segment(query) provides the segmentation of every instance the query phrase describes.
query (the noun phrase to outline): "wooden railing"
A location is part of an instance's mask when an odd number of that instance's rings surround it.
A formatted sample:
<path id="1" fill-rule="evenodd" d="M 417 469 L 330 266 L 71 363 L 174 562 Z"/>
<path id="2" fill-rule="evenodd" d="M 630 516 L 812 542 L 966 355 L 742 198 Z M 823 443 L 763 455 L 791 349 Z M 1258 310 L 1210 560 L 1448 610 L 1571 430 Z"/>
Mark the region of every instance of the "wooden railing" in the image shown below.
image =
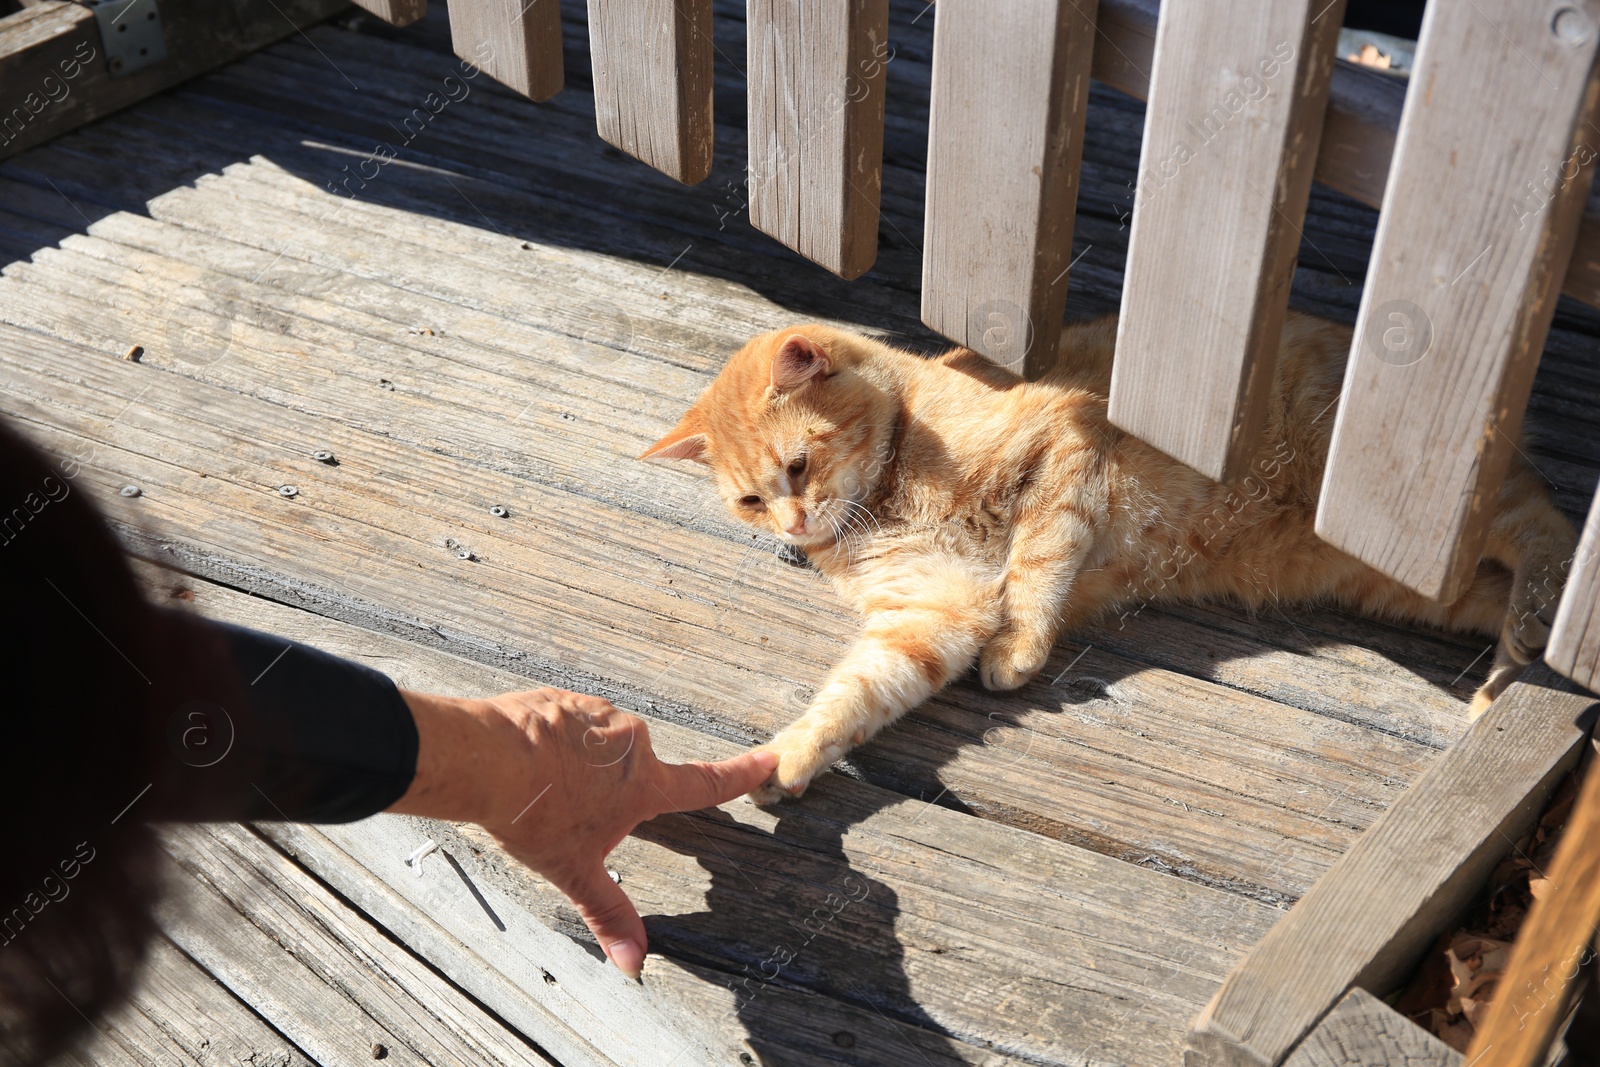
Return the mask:
<path id="1" fill-rule="evenodd" d="M 1450 600 L 1462 593 L 1483 550 L 1492 501 L 1506 472 L 1558 294 L 1600 305 L 1600 212 L 1584 210 L 1600 148 L 1600 0 L 1552 4 L 1491 0 L 1428 5 L 1409 85 L 1336 60 L 1344 0 L 1190 0 L 1158 9 L 1153 0 L 939 0 L 935 20 L 922 305 L 924 321 L 942 334 L 1030 377 L 1053 364 L 1068 281 L 1078 172 L 1091 76 L 1148 100 L 1110 402 L 1112 421 L 1208 475 L 1227 482 L 1247 465 L 1264 413 L 1313 178 L 1381 209 L 1316 522 L 1319 536 L 1428 597 Z M 755 226 L 846 279 L 870 269 L 876 255 L 887 40 L 887 0 L 748 0 L 749 210 Z M 709 175 L 713 134 L 711 0 L 588 0 L 597 115 L 601 137 L 678 180 L 693 183 Z M 450 6 L 455 51 L 537 101 L 562 84 L 558 0 L 455 0 Z M 1552 666 L 1586 686 L 1600 685 L 1600 506 L 1591 512 L 1547 655 Z M 358 0 L 377 15 L 401 23 L 421 15 L 422 0 Z"/>

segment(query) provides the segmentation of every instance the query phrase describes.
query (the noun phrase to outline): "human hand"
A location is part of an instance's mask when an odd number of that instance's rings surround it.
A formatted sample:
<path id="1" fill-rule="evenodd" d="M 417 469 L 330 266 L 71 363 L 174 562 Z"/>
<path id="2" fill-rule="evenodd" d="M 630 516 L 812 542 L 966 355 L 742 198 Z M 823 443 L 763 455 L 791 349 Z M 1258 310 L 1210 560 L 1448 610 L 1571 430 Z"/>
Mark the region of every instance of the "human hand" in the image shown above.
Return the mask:
<path id="1" fill-rule="evenodd" d="M 479 823 L 514 857 L 547 879 L 570 899 L 612 962 L 633 979 L 640 975 L 647 943 L 643 924 L 627 895 L 607 874 L 604 859 L 638 824 L 665 812 L 695 810 L 721 804 L 755 788 L 773 774 L 776 756 L 759 750 L 717 763 L 666 764 L 655 758 L 646 722 L 600 698 L 549 688 L 475 701 L 402 691 L 417 723 L 419 738 L 418 768 L 411 787 L 391 811 Z"/>

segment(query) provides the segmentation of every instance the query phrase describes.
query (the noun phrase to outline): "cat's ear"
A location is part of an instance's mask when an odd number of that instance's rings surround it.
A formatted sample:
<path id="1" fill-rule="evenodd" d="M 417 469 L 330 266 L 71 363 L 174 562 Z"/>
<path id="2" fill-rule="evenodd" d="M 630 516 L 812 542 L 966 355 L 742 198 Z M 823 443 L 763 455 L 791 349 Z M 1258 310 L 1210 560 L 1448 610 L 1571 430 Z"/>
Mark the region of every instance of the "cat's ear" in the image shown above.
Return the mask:
<path id="1" fill-rule="evenodd" d="M 774 358 L 771 379 L 772 392 L 781 394 L 791 392 L 803 385 L 812 378 L 829 372 L 833 364 L 832 360 L 822 348 L 804 335 L 796 333 L 789 336 L 780 347 Z"/>
<path id="2" fill-rule="evenodd" d="M 708 462 L 705 456 L 707 438 L 701 426 L 697 411 L 691 409 L 676 427 L 642 453 L 638 458 L 681 459 L 693 460 L 704 463 Z"/>

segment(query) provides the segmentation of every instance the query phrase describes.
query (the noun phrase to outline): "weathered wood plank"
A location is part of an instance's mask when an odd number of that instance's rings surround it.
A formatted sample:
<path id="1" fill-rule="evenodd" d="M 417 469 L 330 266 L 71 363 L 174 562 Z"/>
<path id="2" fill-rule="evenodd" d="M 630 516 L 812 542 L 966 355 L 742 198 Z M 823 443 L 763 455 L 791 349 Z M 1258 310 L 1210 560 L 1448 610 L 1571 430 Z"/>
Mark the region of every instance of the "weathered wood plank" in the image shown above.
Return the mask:
<path id="1" fill-rule="evenodd" d="M 1038 0 L 1009 6 L 1001 19 L 984 3 L 951 0 L 937 5 L 929 128 L 923 258 L 922 319 L 931 328 L 1032 380 L 1054 366 L 1066 295 L 1094 38 L 1095 0 Z"/>
<path id="2" fill-rule="evenodd" d="M 1584 527 L 1578 550 L 1574 558 L 1546 651 L 1546 660 L 1552 668 L 1591 690 L 1600 690 L 1600 493 L 1597 494 Z"/>
<path id="3" fill-rule="evenodd" d="M 1159 1062 L 1174 1055 L 1157 1021 L 1199 974 L 1214 974 L 1228 929 L 1246 939 L 1265 930 L 1277 912 L 1061 845 L 842 779 L 824 786 L 833 796 L 825 811 L 768 814 L 737 800 L 717 815 L 661 819 L 619 848 L 610 862 L 647 919 L 656 951 L 716 965 L 719 973 L 697 972 L 715 983 L 678 1005 L 699 1015 L 699 1005 L 728 1005 L 727 990 L 786 936 L 772 928 L 772 913 L 802 916 L 846 877 L 871 885 L 869 908 L 843 912 L 808 940 L 782 982 L 763 988 L 758 1002 L 720 1020 L 724 1042 L 752 1041 L 764 1055 L 780 1039 L 816 1044 L 815 1013 L 847 1021 L 863 1047 L 896 1041 L 895 1029 L 912 1029 L 900 987 L 913 979 L 921 1008 L 957 1036 L 977 1030 L 1013 1053 L 1029 1049 L 1051 1060 L 1088 1049 L 1094 1061 Z M 347 827 L 266 829 L 312 868 L 503 1015 L 501 1003 L 477 992 L 470 963 L 446 963 L 409 933 L 419 920 L 399 926 L 359 886 L 360 877 L 416 903 L 489 968 L 497 968 L 534 997 L 551 988 L 597 1004 L 585 981 L 631 988 L 596 958 L 554 952 L 525 921 L 538 918 L 588 942 L 569 905 L 474 830 L 386 817 Z M 144 570 L 158 599 L 311 643 L 383 669 L 405 686 L 455 694 L 523 688 L 530 680 L 187 577 Z M 736 748 L 670 723 L 652 722 L 652 743 L 664 759 L 720 758 Z M 457 859 L 507 930 L 495 925 L 445 862 L 419 880 L 398 860 L 430 836 Z M 1064 998 L 1059 983 L 1081 965 L 1095 971 L 1085 990 L 1127 987 L 1137 1009 L 1093 993 Z M 918 1046 L 961 1062 L 982 1062 L 976 1050 L 927 1032 L 914 1037 Z M 643 990 L 650 997 L 663 970 L 682 965 L 651 954 Z M 339 873 L 330 844 L 376 875 Z M 667 984 L 676 992 L 702 981 L 683 971 Z M 983 1002 L 956 1007 L 974 987 L 991 991 Z M 1160 957 L 1147 973 L 1137 959 L 1147 951 Z M 983 1018 L 1028 1020 L 1024 1023 L 979 1025 Z M 553 986 L 539 979 L 540 966 L 557 978 Z M 795 987 L 826 988 L 826 998 Z M 396 842 L 392 828 L 413 827 Z"/>
<path id="4" fill-rule="evenodd" d="M 254 1004 L 278 1007 L 280 1013 L 267 1016 L 280 1030 L 300 1040 L 343 1046 L 346 1038 L 335 1029 L 340 1018 L 302 1017 L 291 989 L 282 980 L 299 969 L 270 962 L 257 967 L 248 949 L 267 943 L 311 972 L 330 994 L 365 1013 L 398 1041 L 403 1052 L 430 1064 L 504 1066 L 550 1063 L 536 1047 L 514 1034 L 356 911 L 241 825 L 217 824 L 168 828 L 161 834 L 165 850 L 187 877 L 175 904 L 167 908 L 168 917 L 179 916 L 173 935 L 183 947 L 218 963 L 218 975 Z M 238 932 L 236 948 L 212 939 L 212 932 Z M 372 1058 L 370 1043 L 353 1045 L 357 1058 Z"/>
<path id="5" fill-rule="evenodd" d="M 151 945 L 129 1002 L 96 1022 L 96 1032 L 75 1061 L 107 1067 L 158 1065 L 162 1066 L 209 1067 L 218 1064 L 270 1064 L 274 1067 L 315 1067 L 301 1050 L 272 1028 L 164 938 L 157 938 Z"/>
<path id="6" fill-rule="evenodd" d="M 161 12 L 169 57 L 142 70 L 113 79 L 107 65 L 95 15 L 86 5 L 46 2 L 0 19 L 0 59 L 6 74 L 5 96 L 0 102 L 0 160 L 129 105 L 296 32 L 343 9 L 345 0 L 246 0 L 220 8 L 209 0 L 163 0 Z"/>
<path id="7" fill-rule="evenodd" d="M 712 0 L 588 0 L 589 30 L 596 119 L 601 138 L 675 179 L 693 186 L 711 174 L 714 147 Z"/>
<path id="8" fill-rule="evenodd" d="M 357 417 L 392 436 L 369 443 L 340 427 L 273 414 L 272 444 L 241 453 L 217 424 L 182 431 L 189 442 L 173 453 L 166 430 L 141 449 L 180 461 L 180 470 L 142 470 L 143 501 L 163 513 L 197 470 L 228 475 L 203 481 L 205 518 L 192 513 L 168 528 L 230 528 L 232 507 L 256 514 L 228 551 L 263 560 L 298 555 L 290 546 L 303 520 L 326 525 L 339 559 L 308 560 L 304 577 L 344 598 L 394 604 L 386 578 L 357 562 L 363 543 L 383 557 L 427 559 L 448 555 L 438 541 L 418 543 L 418 524 L 465 542 L 494 565 L 474 575 L 487 613 L 451 606 L 460 591 L 402 598 L 424 617 L 440 616 L 515 653 L 493 653 L 569 671 L 580 648 L 613 679 L 571 683 L 618 685 L 687 719 L 710 714 L 725 736 L 761 737 L 793 715 L 804 686 L 827 670 L 851 624 L 814 579 L 750 550 L 720 550 L 711 569 L 667 565 L 629 548 L 640 578 L 619 581 L 612 530 L 629 529 L 668 561 L 705 556 L 707 543 L 664 520 L 602 506 L 591 491 L 579 498 L 456 468 L 429 455 L 484 435 L 483 415 L 493 412 L 510 426 L 528 402 L 487 388 L 424 389 L 439 398 L 395 419 L 395 394 L 372 387 L 383 365 L 362 374 L 360 346 L 344 341 L 337 374 L 328 376 L 284 349 L 282 330 L 250 340 L 252 315 L 240 315 L 234 357 L 211 364 L 232 389 L 299 395 L 345 420 Z M 1424 723 L 1409 742 L 1308 712 L 1242 699 L 1227 690 L 1091 653 L 1067 680 L 1077 650 L 1061 649 L 1048 675 L 1066 684 L 1001 698 L 967 685 L 938 700 L 859 759 L 876 781 L 933 796 L 929 764 L 942 765 L 941 786 L 992 817 L 1275 900 L 1297 897 L 1435 755 Z M 51 331 L 128 322 L 99 285 L 92 300 L 66 297 L 71 272 L 51 272 L 46 284 L 54 319 L 31 320 Z M 176 384 L 159 379 L 122 425 L 151 427 L 150 415 L 196 404 L 167 397 Z M 343 454 L 339 477 L 329 479 L 309 461 L 278 467 L 297 444 Z M 472 505 L 506 501 L 519 515 L 568 516 L 547 527 L 497 523 Z M 140 394 L 133 380 L 111 388 L 90 365 L 82 365 L 105 393 L 106 415 Z M 290 482 L 303 489 L 296 512 L 245 487 Z M 161 348 L 157 337 L 143 365 L 187 372 L 194 364 Z M 411 487 L 430 486 L 426 504 L 370 472 L 404 469 Z M 425 424 L 430 452 L 394 451 L 384 440 L 412 437 Z M 252 459 L 225 473 L 204 457 L 210 446 Z M 511 454 L 485 440 L 484 459 L 498 466 Z M 543 633 L 501 621 L 550 618 Z M 742 669 L 731 669 L 718 651 L 731 640 Z M 203 404 L 235 404 L 207 387 Z M 109 362 L 100 368 L 114 380 L 129 369 Z M 254 427 L 263 417 L 240 413 L 235 425 Z M 400 380 L 413 397 L 424 383 L 409 376 Z M 769 635 L 772 642 L 749 647 L 749 634 Z M 1184 717 L 1162 713 L 1174 705 L 1191 709 Z M 49 389 L 64 401 L 81 389 Z M 475 401 L 470 417 L 448 413 Z M 35 390 L 7 374 L 12 389 Z M 546 418 L 560 427 L 559 403 Z M 1283 735 L 1303 740 L 1286 752 Z M 395 579 L 409 588 L 422 576 Z M 1166 754 L 1152 764 L 1152 744 Z"/>
<path id="9" fill-rule="evenodd" d="M 1473 1067 L 1541 1067 L 1566 1018 L 1574 995 L 1584 991 L 1585 980 L 1579 979 L 1580 967 L 1594 960 L 1593 943 L 1600 918 L 1600 777 L 1592 761 L 1547 870 L 1547 892 L 1535 899 L 1517 935 L 1511 956 L 1486 1017 L 1477 1027 L 1466 1056 Z M 1586 995 L 1597 995 L 1590 978 Z"/>
<path id="10" fill-rule="evenodd" d="M 427 0 L 349 0 L 354 4 L 371 14 L 392 25 L 399 27 L 407 26 L 421 19 L 427 12 Z"/>
<path id="11" fill-rule="evenodd" d="M 1512 1 L 1431 9 L 1426 15 L 1412 83 L 1428 89 L 1408 96 L 1365 288 L 1318 510 L 1317 533 L 1338 547 L 1429 597 L 1452 601 L 1469 582 L 1482 551 L 1494 499 L 1512 453 L 1595 164 L 1589 124 L 1600 112 L 1600 70 L 1596 64 L 1600 4 L 1562 9 L 1556 16 Z M 1544 175 L 1556 175 L 1548 192 L 1539 182 Z"/>
<path id="12" fill-rule="evenodd" d="M 1214 3 L 1165 4 L 1158 32 L 1129 244 L 1109 407 L 1110 421 L 1217 481 L 1234 482 L 1256 453 L 1273 379 L 1344 7 L 1342 0 L 1220 0 Z"/>
<path id="13" fill-rule="evenodd" d="M 448 1063 L 443 1059 L 409 1047 L 385 1024 L 392 1020 L 378 1004 L 353 1002 L 329 985 L 323 976 L 261 930 L 200 881 L 173 871 L 170 878 L 181 888 L 161 901 L 156 910 L 161 929 L 174 943 L 323 1067 L 364 1067 L 372 1062 L 371 1046 L 381 1043 L 387 1051 L 386 1059 L 410 1067 Z"/>
<path id="14" fill-rule="evenodd" d="M 747 15 L 749 218 L 754 226 L 844 278 L 855 278 L 870 268 L 876 258 L 883 143 L 885 70 L 891 54 L 887 37 L 887 0 L 830 0 L 823 4 L 797 5 L 776 0 L 749 0 Z"/>
<path id="15" fill-rule="evenodd" d="M 1359 840 L 1232 974 L 1190 1029 L 1186 1062 L 1191 1067 L 1230 1064 L 1277 1065 L 1353 985 L 1374 991 L 1391 988 L 1450 919 L 1478 892 L 1493 866 L 1540 811 L 1549 794 L 1577 760 L 1592 723 L 1595 699 L 1572 692 L 1564 681 L 1536 666 L 1496 701 L 1482 719 Z"/>
<path id="16" fill-rule="evenodd" d="M 1363 989 L 1350 990 L 1283 1063 L 1285 1067 L 1460 1067 L 1461 1055 Z"/>
<path id="17" fill-rule="evenodd" d="M 449 5 L 452 46 L 457 56 L 479 67 L 498 82 L 536 101 L 547 100 L 565 86 L 559 0 L 457 0 Z"/>

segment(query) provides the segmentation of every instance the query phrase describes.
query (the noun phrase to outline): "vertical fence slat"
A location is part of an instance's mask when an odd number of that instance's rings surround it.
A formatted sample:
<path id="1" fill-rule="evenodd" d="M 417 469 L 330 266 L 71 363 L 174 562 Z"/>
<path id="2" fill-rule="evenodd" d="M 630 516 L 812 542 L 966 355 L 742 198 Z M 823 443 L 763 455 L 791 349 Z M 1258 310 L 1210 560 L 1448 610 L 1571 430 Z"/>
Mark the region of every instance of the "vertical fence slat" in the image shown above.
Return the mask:
<path id="1" fill-rule="evenodd" d="M 1112 422 L 1218 481 L 1232 481 L 1250 461 L 1268 399 L 1330 83 L 1343 0 L 1193 0 L 1162 4 L 1135 200 L 1110 400 Z"/>
<path id="2" fill-rule="evenodd" d="M 922 319 L 929 327 L 1032 379 L 1053 366 L 1063 315 L 1094 38 L 1095 0 L 1021 0 L 1006 6 L 1003 18 L 982 0 L 940 0 L 935 18 L 923 262 Z"/>
<path id="3" fill-rule="evenodd" d="M 351 0 L 356 6 L 382 20 L 396 26 L 406 26 L 419 20 L 426 12 L 427 0 Z"/>
<path id="4" fill-rule="evenodd" d="M 887 0 L 822 0 L 800 4 L 789 0 L 747 0 L 749 209 L 752 225 L 846 279 L 862 275 L 875 261 L 881 178 L 885 68 L 890 56 L 887 39 Z"/>
<path id="5" fill-rule="evenodd" d="M 1316 532 L 1332 544 L 1429 597 L 1452 601 L 1470 580 L 1482 550 L 1491 508 L 1516 438 L 1593 171 L 1600 135 L 1592 124 L 1600 89 L 1595 66 L 1600 0 L 1552 8 L 1519 0 L 1474 0 L 1428 5 L 1386 189 L 1319 506 Z"/>
<path id="6" fill-rule="evenodd" d="M 1589 512 L 1577 554 L 1572 564 L 1546 653 L 1546 660 L 1553 669 L 1591 690 L 1600 691 L 1600 491 Z"/>
<path id="7" fill-rule="evenodd" d="M 588 0 L 589 27 L 597 126 L 602 139 L 686 185 L 698 183 L 710 174 L 713 158 L 713 57 L 711 0 Z"/>
<path id="8" fill-rule="evenodd" d="M 559 0 L 453 0 L 449 5 L 452 46 L 457 56 L 470 61 L 504 85 L 538 102 L 550 98 L 563 88 L 564 76 Z"/>

